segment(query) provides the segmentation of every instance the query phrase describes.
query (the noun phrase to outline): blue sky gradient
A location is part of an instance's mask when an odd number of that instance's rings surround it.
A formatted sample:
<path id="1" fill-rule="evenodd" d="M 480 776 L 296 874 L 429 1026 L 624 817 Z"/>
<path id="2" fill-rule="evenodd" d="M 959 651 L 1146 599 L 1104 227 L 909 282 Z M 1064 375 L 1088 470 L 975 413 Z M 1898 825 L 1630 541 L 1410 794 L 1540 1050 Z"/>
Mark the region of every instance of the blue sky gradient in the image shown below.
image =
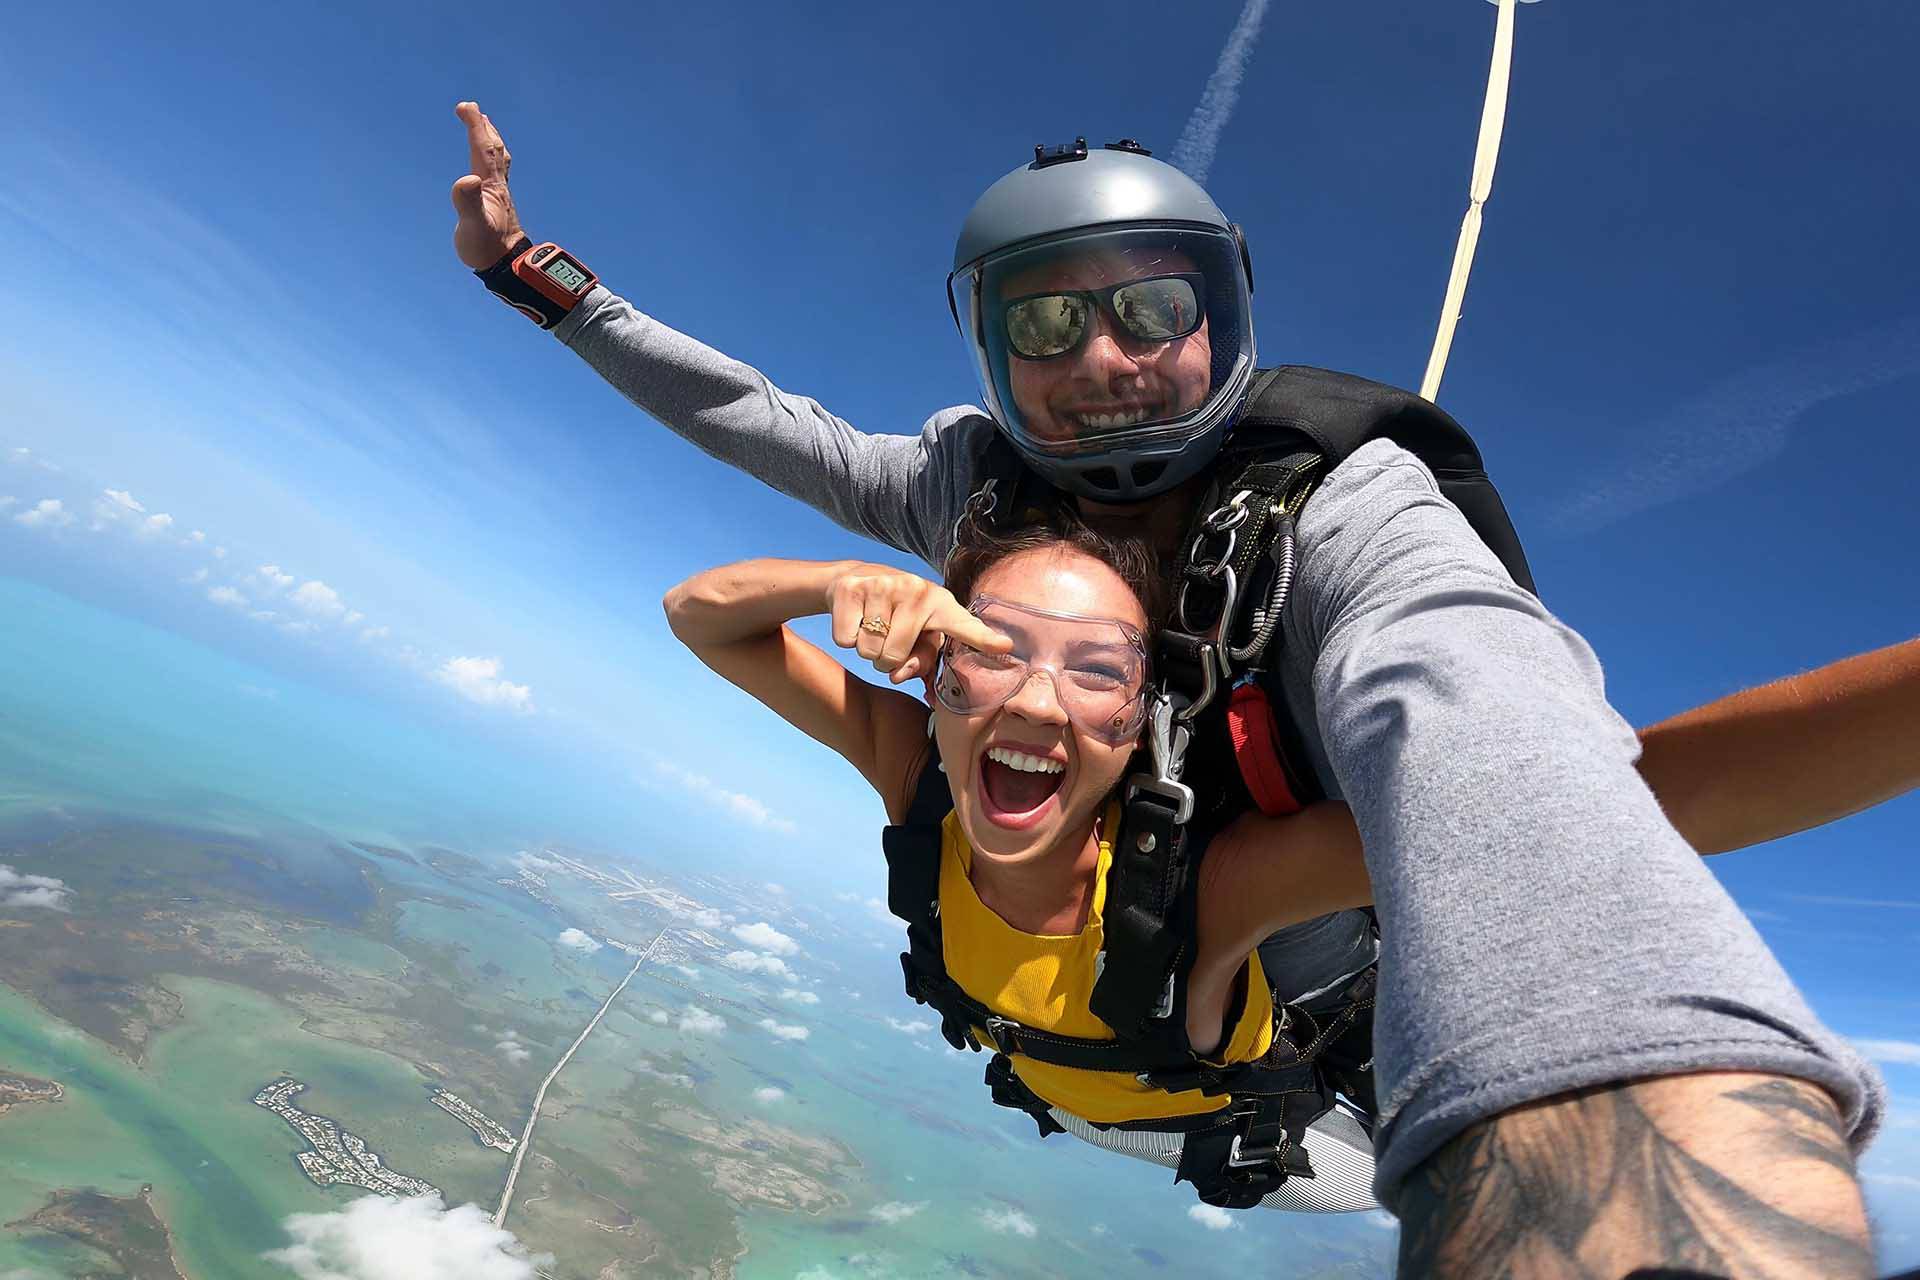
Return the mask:
<path id="1" fill-rule="evenodd" d="M 587 7 L 565 12 L 496 6 L 44 7 L 13 15 L 0 59 L 0 223 L 15 251 L 0 326 L 0 572 L 225 653 L 287 690 L 378 713 L 518 763 L 538 827 L 557 833 L 591 790 L 594 830 L 692 831 L 720 857 L 781 867 L 788 885 L 875 893 L 879 809 L 846 768 L 707 674 L 665 632 L 658 598 L 688 572 L 750 554 L 894 559 L 701 455 L 618 398 L 570 353 L 488 298 L 451 253 L 447 187 L 466 170 L 455 100 L 479 100 L 514 149 L 514 190 L 531 233 L 563 242 L 640 308 L 746 361 L 868 430 L 911 432 L 936 408 L 977 399 L 941 290 L 959 220 L 977 193 L 1044 141 L 1132 136 L 1169 150 L 1197 104 L 1241 5 L 1100 5 Z M 1920 166 L 1908 83 L 1920 8 L 1852 0 L 1724 6 L 1550 1 L 1522 8 L 1502 165 L 1441 401 L 1479 438 L 1551 605 L 1595 643 L 1622 713 L 1642 724 L 1743 685 L 1910 636 L 1916 628 L 1913 402 L 1920 391 Z M 1424 365 L 1464 200 L 1494 10 L 1478 1 L 1305 6 L 1273 0 L 1213 158 L 1208 187 L 1252 244 L 1262 363 L 1317 363 L 1411 385 Z M 1912 797 L 1826 829 L 1715 863 L 1831 1024 L 1879 1049 L 1899 1103 L 1869 1166 L 1889 1264 L 1920 1265 L 1920 999 L 1880 967 L 1920 943 Z"/>

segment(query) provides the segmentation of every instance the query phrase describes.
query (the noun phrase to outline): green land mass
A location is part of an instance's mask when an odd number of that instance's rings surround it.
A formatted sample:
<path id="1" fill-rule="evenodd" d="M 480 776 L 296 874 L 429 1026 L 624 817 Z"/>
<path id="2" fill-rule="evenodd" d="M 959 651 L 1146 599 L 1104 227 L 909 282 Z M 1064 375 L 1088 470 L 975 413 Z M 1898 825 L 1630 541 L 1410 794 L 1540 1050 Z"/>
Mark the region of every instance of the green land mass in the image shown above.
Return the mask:
<path id="1" fill-rule="evenodd" d="M 136 1197 L 116 1198 L 88 1189 L 58 1191 L 28 1218 L 6 1224 L 9 1230 L 41 1232 L 64 1238 L 110 1259 L 112 1269 L 68 1272 L 82 1280 L 113 1277 L 128 1280 L 184 1280 L 174 1261 L 168 1231 L 151 1206 L 151 1187 L 142 1187 Z"/>
<path id="2" fill-rule="evenodd" d="M 251 1101 L 261 1083 L 285 1075 L 307 1083 L 297 1105 L 359 1135 L 384 1163 L 441 1187 L 448 1202 L 495 1207 L 510 1159 L 429 1100 L 448 1088 L 518 1137 L 537 1086 L 632 961 L 612 947 L 592 956 L 552 943 L 563 927 L 643 942 L 668 921 L 661 909 L 574 881 L 533 891 L 498 882 L 511 874 L 453 850 L 288 842 L 124 821 L 84 821 L 0 834 L 0 857 L 22 873 L 57 876 L 70 887 L 69 910 L 9 913 L 0 923 L 0 1109 L 9 1158 L 0 1168 L 0 1273 L 284 1280 L 288 1273 L 260 1256 L 287 1243 L 286 1216 L 339 1209 L 364 1190 L 314 1185 L 292 1158 L 307 1145 L 283 1119 Z M 649 1275 L 728 1275 L 744 1248 L 739 1215 L 749 1209 L 810 1215 L 844 1207 L 855 1160 L 839 1145 L 760 1118 L 723 1119 L 704 1110 L 690 1086 L 708 1073 L 657 1027 L 616 1006 L 550 1090 L 508 1222 L 532 1249 L 554 1252 L 560 1280 Z"/>

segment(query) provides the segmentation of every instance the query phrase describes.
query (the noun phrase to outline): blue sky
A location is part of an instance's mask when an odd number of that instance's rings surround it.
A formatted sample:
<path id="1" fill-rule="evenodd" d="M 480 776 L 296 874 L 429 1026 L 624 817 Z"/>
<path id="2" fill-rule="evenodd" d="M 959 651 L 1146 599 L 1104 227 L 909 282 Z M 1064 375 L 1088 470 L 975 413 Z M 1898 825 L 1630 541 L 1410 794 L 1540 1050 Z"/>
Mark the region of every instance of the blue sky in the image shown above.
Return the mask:
<path id="1" fill-rule="evenodd" d="M 658 598 L 692 570 L 750 554 L 882 556 L 706 458 L 622 401 L 572 355 L 487 297 L 451 253 L 447 189 L 466 164 L 453 102 L 475 97 L 507 134 L 521 213 L 536 237 L 559 239 L 641 308 L 747 361 L 869 430 L 902 431 L 976 394 L 941 291 L 955 230 L 973 196 L 1043 141 L 1130 135 L 1169 149 L 1196 107 L 1240 4 L 1098 6 L 593 6 L 531 18 L 523 7 L 43 7 L 14 15 L 0 62 L 0 222 L 14 247 L 0 340 L 0 569 L 226 651 L 284 679 L 525 756 L 530 777 L 594 777 L 633 811 L 796 866 L 786 881 L 872 890 L 876 809 L 853 774 L 705 674 L 665 633 Z M 1545 597 L 1599 649 L 1620 709 L 1641 724 L 1744 684 L 1909 636 L 1915 628 L 1912 401 L 1920 386 L 1920 181 L 1906 57 L 1920 42 L 1920 9 L 1852 1 L 1715 6 L 1547 1 L 1521 10 L 1506 147 L 1441 401 L 1475 432 L 1526 541 Z M 1272 0 L 1208 181 L 1253 246 L 1261 355 L 1413 383 L 1423 366 L 1464 201 L 1494 9 L 1478 1 L 1309 6 Z M 1920 1002 L 1879 979 L 1872 962 L 1920 943 L 1913 800 L 1716 865 L 1837 1029 L 1881 1042 L 1905 1121 L 1882 1142 L 1885 1193 L 1920 1203 Z M 73 522 L 17 520 L 49 499 Z"/>

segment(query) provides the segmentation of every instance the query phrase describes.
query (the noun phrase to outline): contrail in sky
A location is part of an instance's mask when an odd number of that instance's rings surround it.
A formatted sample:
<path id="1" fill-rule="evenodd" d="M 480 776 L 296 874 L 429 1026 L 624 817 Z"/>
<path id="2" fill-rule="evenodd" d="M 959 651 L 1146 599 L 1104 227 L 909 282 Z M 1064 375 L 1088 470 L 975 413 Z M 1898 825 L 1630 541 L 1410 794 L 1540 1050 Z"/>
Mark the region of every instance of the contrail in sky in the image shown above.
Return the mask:
<path id="1" fill-rule="evenodd" d="M 1218 140 L 1236 105 L 1239 87 L 1266 12 L 1268 0 L 1248 0 L 1219 57 L 1218 62 L 1169 159 L 1198 183 L 1204 184 L 1214 158 Z"/>
<path id="2" fill-rule="evenodd" d="M 1619 448 L 1595 480 L 1561 499 L 1551 519 L 1561 533 L 1586 534 L 1646 510 L 1711 488 L 1780 456 L 1791 446 L 1793 427 L 1802 416 L 1828 401 L 1910 377 L 1920 370 L 1920 315 L 1914 315 L 1785 354 L 1721 380 L 1641 426 L 1621 433 Z"/>

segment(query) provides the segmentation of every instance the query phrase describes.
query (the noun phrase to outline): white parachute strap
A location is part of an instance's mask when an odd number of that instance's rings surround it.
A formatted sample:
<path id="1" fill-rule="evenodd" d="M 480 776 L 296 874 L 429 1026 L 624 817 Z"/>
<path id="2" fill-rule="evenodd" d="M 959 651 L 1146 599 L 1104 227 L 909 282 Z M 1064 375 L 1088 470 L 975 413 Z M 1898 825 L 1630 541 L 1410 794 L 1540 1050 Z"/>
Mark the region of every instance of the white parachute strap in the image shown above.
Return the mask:
<path id="1" fill-rule="evenodd" d="M 1495 38 L 1470 188 L 1469 204 L 1461 228 L 1436 336 L 1419 392 L 1430 401 L 1435 399 L 1448 358 L 1480 232 L 1483 207 L 1491 192 L 1504 124 L 1511 66 L 1516 0 L 1492 0 L 1498 7 Z"/>

